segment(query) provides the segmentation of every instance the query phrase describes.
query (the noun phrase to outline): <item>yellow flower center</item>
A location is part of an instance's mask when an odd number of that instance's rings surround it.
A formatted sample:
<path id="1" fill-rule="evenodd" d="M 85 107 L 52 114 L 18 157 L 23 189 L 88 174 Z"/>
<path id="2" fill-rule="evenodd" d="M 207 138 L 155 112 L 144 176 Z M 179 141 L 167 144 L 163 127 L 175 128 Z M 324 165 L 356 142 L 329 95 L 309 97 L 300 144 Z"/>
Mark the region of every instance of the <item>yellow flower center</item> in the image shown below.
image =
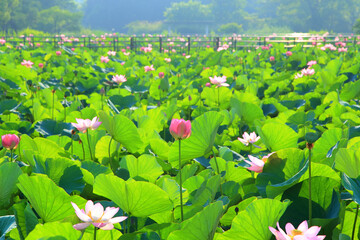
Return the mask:
<path id="1" fill-rule="evenodd" d="M 299 230 L 295 229 L 291 231 L 291 235 L 290 236 L 291 240 L 293 240 L 295 236 L 299 235 L 303 235 L 303 232 Z"/>

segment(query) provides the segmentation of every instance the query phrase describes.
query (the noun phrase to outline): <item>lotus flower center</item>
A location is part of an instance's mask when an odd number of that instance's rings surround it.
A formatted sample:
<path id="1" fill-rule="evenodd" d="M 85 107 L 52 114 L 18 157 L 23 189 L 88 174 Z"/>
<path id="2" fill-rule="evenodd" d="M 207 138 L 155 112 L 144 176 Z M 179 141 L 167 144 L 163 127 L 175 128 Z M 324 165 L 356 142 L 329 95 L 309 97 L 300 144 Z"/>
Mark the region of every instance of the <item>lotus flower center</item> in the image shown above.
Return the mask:
<path id="1" fill-rule="evenodd" d="M 292 240 L 293 240 L 294 237 L 298 235 L 303 235 L 303 232 L 299 230 L 295 229 L 291 231 L 291 235 L 290 236 Z"/>
<path id="2" fill-rule="evenodd" d="M 268 157 L 264 157 L 261 159 L 265 164 L 268 159 Z"/>

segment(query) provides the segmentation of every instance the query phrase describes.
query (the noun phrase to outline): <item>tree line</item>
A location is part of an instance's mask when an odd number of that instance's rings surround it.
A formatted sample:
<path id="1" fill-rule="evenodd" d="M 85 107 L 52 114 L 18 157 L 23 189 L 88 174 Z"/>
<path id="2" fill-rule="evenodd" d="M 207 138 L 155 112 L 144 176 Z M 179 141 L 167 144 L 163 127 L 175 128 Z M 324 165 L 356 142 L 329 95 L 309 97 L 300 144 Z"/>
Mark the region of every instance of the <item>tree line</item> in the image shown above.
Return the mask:
<path id="1" fill-rule="evenodd" d="M 66 32 L 80 32 L 83 28 L 88 29 L 129 33 L 160 33 L 168 30 L 179 33 L 204 33 L 205 31 L 218 33 L 265 32 L 292 32 L 327 31 L 347 33 L 352 32 L 353 26 L 360 26 L 357 20 L 360 16 L 360 0 L 237 0 L 174 0 L 170 1 L 158 0 L 75 0 L 0 0 L 0 30 L 17 32 L 24 29 L 29 28 L 51 33 Z"/>

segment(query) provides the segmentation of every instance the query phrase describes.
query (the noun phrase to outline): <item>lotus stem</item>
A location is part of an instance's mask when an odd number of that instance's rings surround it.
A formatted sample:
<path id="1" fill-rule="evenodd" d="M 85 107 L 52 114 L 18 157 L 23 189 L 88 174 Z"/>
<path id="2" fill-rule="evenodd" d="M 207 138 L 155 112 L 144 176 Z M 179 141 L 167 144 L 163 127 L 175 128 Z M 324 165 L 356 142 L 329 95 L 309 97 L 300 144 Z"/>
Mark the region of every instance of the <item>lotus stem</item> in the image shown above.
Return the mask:
<path id="1" fill-rule="evenodd" d="M 85 151 L 83 142 L 80 140 L 82 146 L 83 154 L 83 161 L 85 161 Z"/>
<path id="2" fill-rule="evenodd" d="M 13 149 L 10 150 L 11 154 L 11 162 L 13 162 Z"/>
<path id="3" fill-rule="evenodd" d="M 54 106 L 55 102 L 54 95 L 54 90 L 52 93 L 52 120 L 54 120 Z"/>
<path id="4" fill-rule="evenodd" d="M 89 149 L 90 157 L 92 161 L 93 159 L 92 153 L 91 149 L 89 136 L 88 131 L 88 130 L 87 128 L 86 135 L 87 133 L 87 138 Z"/>
<path id="5" fill-rule="evenodd" d="M 183 204 L 182 187 L 182 180 L 181 163 L 181 139 L 179 139 L 179 167 L 180 183 L 180 197 L 181 213 L 181 223 L 183 220 Z"/>
<path id="6" fill-rule="evenodd" d="M 96 240 L 97 227 L 95 227 L 94 230 L 94 238 L 92 239 Z"/>
<path id="7" fill-rule="evenodd" d="M 312 204 L 311 187 L 311 147 L 309 147 L 309 223 L 311 227 L 312 225 Z"/>
<path id="8" fill-rule="evenodd" d="M 352 236 L 351 240 L 354 240 L 355 238 L 354 239 L 355 235 L 355 231 L 357 220 L 359 209 L 359 205 L 357 205 L 355 217 L 353 226 L 352 235 Z"/>
<path id="9" fill-rule="evenodd" d="M 220 100 L 219 94 L 220 96 L 219 90 L 219 86 L 218 88 L 218 92 L 217 90 L 218 94 L 217 93 L 218 97 L 218 107 L 220 111 L 220 102 L 219 98 Z"/>
<path id="10" fill-rule="evenodd" d="M 220 171 L 216 156 L 216 155 L 213 149 L 212 150 L 212 154 L 213 152 L 214 159 L 216 166 L 217 170 L 217 174 L 220 175 Z M 220 191 L 221 195 L 223 195 L 221 183 L 220 181 Z"/>
<path id="11" fill-rule="evenodd" d="M 109 162 L 111 162 L 111 143 L 113 139 L 112 136 L 109 143 L 108 152 L 109 158 Z"/>

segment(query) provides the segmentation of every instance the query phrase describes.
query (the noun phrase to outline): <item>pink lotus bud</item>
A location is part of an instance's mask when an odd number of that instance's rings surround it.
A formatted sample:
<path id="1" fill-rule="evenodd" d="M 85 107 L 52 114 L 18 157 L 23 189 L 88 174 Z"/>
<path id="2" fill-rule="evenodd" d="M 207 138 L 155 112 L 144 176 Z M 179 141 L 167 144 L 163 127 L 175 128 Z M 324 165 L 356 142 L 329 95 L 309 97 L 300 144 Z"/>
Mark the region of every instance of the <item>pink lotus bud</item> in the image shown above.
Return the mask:
<path id="1" fill-rule="evenodd" d="M 1 137 L 2 141 L 2 146 L 8 150 L 12 150 L 17 148 L 20 141 L 19 137 L 17 135 L 13 134 L 6 134 Z"/>
<path id="2" fill-rule="evenodd" d="M 71 48 L 72 51 L 75 51 L 75 48 Z"/>
<path id="3" fill-rule="evenodd" d="M 205 85 L 207 87 L 211 87 L 211 85 L 208 81 Z"/>
<path id="4" fill-rule="evenodd" d="M 38 65 L 41 69 L 42 67 L 43 69 L 44 65 L 43 63 L 39 63 Z"/>
<path id="5" fill-rule="evenodd" d="M 185 139 L 191 136 L 191 123 L 188 119 L 188 121 L 186 121 L 183 119 L 172 119 L 169 130 L 170 130 L 171 135 L 177 140 Z"/>
<path id="6" fill-rule="evenodd" d="M 158 78 L 163 78 L 164 76 L 164 72 L 159 72 L 158 76 L 160 77 Z"/>
<path id="7" fill-rule="evenodd" d="M 59 56 L 62 54 L 61 51 L 56 51 L 56 55 Z"/>
<path id="8" fill-rule="evenodd" d="M 288 57 L 292 55 L 292 52 L 291 51 L 287 51 L 286 53 L 286 57 L 287 55 Z"/>
<path id="9" fill-rule="evenodd" d="M 269 60 L 270 58 L 270 61 L 275 61 L 275 57 L 274 56 L 270 56 Z"/>

